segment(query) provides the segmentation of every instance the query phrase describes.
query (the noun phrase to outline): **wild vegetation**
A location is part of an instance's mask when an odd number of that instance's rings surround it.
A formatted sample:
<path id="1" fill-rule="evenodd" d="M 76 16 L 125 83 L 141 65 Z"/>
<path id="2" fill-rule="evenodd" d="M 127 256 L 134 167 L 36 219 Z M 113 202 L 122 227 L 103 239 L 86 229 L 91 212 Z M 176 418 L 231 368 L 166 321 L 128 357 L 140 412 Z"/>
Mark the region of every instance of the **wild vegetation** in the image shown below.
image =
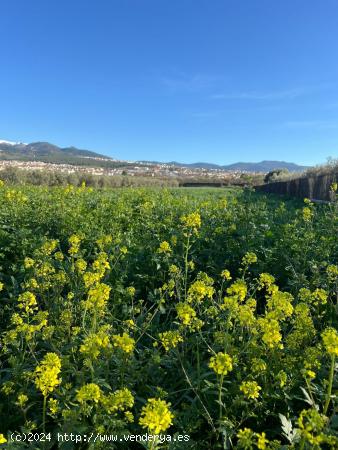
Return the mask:
<path id="1" fill-rule="evenodd" d="M 303 178 L 316 177 L 324 175 L 338 175 L 338 159 L 328 158 L 327 163 L 311 167 L 307 169 L 300 173 L 290 171 L 286 169 L 276 169 L 271 171 L 266 174 L 264 178 L 264 182 L 267 183 L 279 181 L 286 181 L 295 179 L 299 178 Z"/>
<path id="2" fill-rule="evenodd" d="M 338 447 L 338 434 L 336 361 L 338 356 L 337 281 L 337 204 L 319 205 L 270 197 L 247 190 L 112 189 L 94 190 L 85 186 L 45 187 L 2 185 L 0 189 L 0 321 L 1 325 L 0 372 L 0 442 L 9 449 L 36 448 L 108 448 L 106 442 L 57 443 L 57 432 L 125 436 L 145 433 L 166 435 L 168 439 L 139 443 L 109 443 L 109 448 L 188 449 L 334 449 Z M 43 441 L 19 442 L 11 438 L 24 433 L 46 437 Z M 178 441 L 178 435 L 189 436 L 187 441 Z"/>
<path id="3" fill-rule="evenodd" d="M 56 168 L 54 171 L 48 170 L 43 170 L 21 169 L 14 167 L 8 167 L 0 170 L 0 180 L 4 181 L 7 185 L 23 185 L 46 186 L 65 186 L 70 185 L 79 187 L 84 183 L 89 187 L 101 188 L 132 187 L 176 187 L 183 186 L 190 183 L 197 185 L 210 184 L 215 186 L 220 185 L 252 186 L 262 183 L 263 179 L 263 174 L 255 174 L 243 173 L 238 177 L 230 174 L 222 178 L 199 176 L 180 176 L 176 177 L 160 176 L 145 176 L 139 175 L 131 176 L 126 172 L 121 175 L 96 175 L 86 172 L 77 171 L 70 173 L 62 172 Z"/>
<path id="4" fill-rule="evenodd" d="M 94 175 L 90 173 L 77 171 L 70 173 L 62 172 L 56 169 L 55 171 L 45 170 L 30 170 L 20 169 L 13 167 L 9 167 L 0 171 L 0 179 L 8 185 L 20 185 L 49 186 L 53 187 L 60 186 L 66 186 L 71 185 L 75 187 L 80 187 L 84 182 L 87 187 L 104 188 L 129 187 L 152 187 L 156 186 L 161 187 L 179 187 L 179 181 L 173 178 L 118 175 L 111 176 L 105 175 Z"/>

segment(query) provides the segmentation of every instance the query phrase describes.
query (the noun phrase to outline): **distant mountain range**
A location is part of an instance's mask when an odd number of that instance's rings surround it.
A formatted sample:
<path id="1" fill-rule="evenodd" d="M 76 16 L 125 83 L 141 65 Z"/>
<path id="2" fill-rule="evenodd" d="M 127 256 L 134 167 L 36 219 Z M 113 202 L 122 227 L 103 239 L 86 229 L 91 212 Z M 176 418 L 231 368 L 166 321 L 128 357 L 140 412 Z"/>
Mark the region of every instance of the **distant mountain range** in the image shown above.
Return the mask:
<path id="1" fill-rule="evenodd" d="M 240 162 L 228 165 L 220 165 L 209 163 L 200 162 L 189 164 L 185 164 L 173 161 L 167 163 L 163 163 L 156 161 L 142 161 L 130 162 L 114 159 L 108 156 L 91 151 L 70 147 L 62 148 L 47 142 L 35 142 L 30 144 L 0 140 L 0 160 L 39 161 L 58 164 L 69 164 L 85 166 L 97 166 L 110 168 L 123 166 L 152 165 L 165 164 L 180 167 L 186 167 L 192 169 L 221 170 L 230 171 L 263 172 L 267 172 L 276 169 L 287 169 L 293 172 L 299 172 L 309 168 L 306 166 L 302 166 L 292 163 L 281 161 L 264 161 L 256 163 L 250 163 Z"/>
<path id="2" fill-rule="evenodd" d="M 97 153 L 92 151 L 79 149 L 73 147 L 61 148 L 55 145 L 51 144 L 47 142 L 36 142 L 28 144 L 17 142 L 6 141 L 0 140 L 0 149 L 1 153 L 7 154 L 11 156 L 16 155 L 24 156 L 28 156 L 34 158 L 41 156 L 52 156 L 50 155 L 58 156 L 65 155 L 78 157 L 101 158 L 105 159 L 112 160 L 112 158 Z"/>
<path id="3" fill-rule="evenodd" d="M 240 171 L 253 172 L 268 172 L 272 170 L 279 169 L 286 169 L 292 172 L 300 172 L 308 168 L 308 166 L 303 166 L 288 162 L 282 161 L 265 161 L 267 160 L 255 163 L 251 162 L 238 162 L 233 164 L 227 165 L 219 165 L 210 163 L 200 162 L 188 164 L 184 164 L 176 162 L 169 162 L 169 164 L 182 167 L 197 168 L 212 170 Z"/>
<path id="4" fill-rule="evenodd" d="M 73 147 L 62 148 L 47 142 L 36 142 L 28 144 L 23 143 L 0 140 L 0 160 L 36 161 L 58 164 L 70 164 L 75 165 L 113 168 L 121 165 L 121 162 L 117 161 L 110 157 L 92 151 L 80 149 Z"/>

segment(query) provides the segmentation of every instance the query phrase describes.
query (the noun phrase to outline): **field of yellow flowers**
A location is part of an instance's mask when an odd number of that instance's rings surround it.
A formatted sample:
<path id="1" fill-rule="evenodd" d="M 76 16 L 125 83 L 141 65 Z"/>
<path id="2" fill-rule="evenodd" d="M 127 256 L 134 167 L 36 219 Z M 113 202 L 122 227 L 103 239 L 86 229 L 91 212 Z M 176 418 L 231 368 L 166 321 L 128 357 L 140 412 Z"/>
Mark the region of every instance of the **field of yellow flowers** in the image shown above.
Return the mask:
<path id="1" fill-rule="evenodd" d="M 323 205 L 267 197 L 248 190 L 139 189 L 93 190 L 85 187 L 73 188 L 15 187 L 2 185 L 0 191 L 0 447 L 11 449 L 102 449 L 113 448 L 184 449 L 338 449 L 337 381 L 338 341 L 337 279 L 338 275 L 337 204 Z M 122 440 L 116 444 L 103 441 L 59 442 L 58 433 L 77 433 L 83 436 L 161 435 L 167 438 L 132 443 Z"/>

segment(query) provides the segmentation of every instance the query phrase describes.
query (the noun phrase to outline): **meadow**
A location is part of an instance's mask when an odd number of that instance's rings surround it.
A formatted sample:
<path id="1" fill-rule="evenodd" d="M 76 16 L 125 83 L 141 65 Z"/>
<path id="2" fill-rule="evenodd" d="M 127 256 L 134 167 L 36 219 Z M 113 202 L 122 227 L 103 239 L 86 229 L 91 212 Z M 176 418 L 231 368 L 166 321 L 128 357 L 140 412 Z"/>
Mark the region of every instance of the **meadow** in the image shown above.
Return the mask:
<path id="1" fill-rule="evenodd" d="M 246 189 L 154 189 L 148 188 L 94 189 L 86 187 L 5 186 L 0 186 L 0 444 L 0 448 L 73 449 L 139 448 L 158 449 L 338 449 L 337 381 L 338 333 L 337 285 L 338 275 L 337 203 L 315 205 L 308 200 L 301 201 L 268 196 Z M 108 435 L 167 435 L 166 441 L 133 442 L 57 442 L 57 433 L 72 433 L 89 436 Z M 24 433 L 32 437 L 31 441 L 17 440 Z"/>

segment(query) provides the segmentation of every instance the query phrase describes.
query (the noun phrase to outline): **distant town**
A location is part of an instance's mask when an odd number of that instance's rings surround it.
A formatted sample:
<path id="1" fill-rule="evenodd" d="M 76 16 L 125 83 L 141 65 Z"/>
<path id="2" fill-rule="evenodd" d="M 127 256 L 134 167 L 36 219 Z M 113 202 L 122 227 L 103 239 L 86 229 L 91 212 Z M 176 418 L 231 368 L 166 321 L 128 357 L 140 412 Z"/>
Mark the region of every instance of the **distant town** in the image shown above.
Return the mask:
<path id="1" fill-rule="evenodd" d="M 119 175 L 148 177 L 167 178 L 185 178 L 189 179 L 194 178 L 209 180 L 217 180 L 221 181 L 228 180 L 240 180 L 244 174 L 249 174 L 249 171 L 233 171 L 218 169 L 194 168 L 161 163 L 155 164 L 143 162 L 134 163 L 129 161 L 124 165 L 114 168 L 99 167 L 83 166 L 71 164 L 53 163 L 49 163 L 38 161 L 0 160 L 0 170 L 10 167 L 26 170 L 56 171 L 67 174 L 78 173 L 84 173 L 99 176 L 114 176 Z M 250 176 L 256 176 L 261 175 L 261 172 L 250 172 Z"/>

